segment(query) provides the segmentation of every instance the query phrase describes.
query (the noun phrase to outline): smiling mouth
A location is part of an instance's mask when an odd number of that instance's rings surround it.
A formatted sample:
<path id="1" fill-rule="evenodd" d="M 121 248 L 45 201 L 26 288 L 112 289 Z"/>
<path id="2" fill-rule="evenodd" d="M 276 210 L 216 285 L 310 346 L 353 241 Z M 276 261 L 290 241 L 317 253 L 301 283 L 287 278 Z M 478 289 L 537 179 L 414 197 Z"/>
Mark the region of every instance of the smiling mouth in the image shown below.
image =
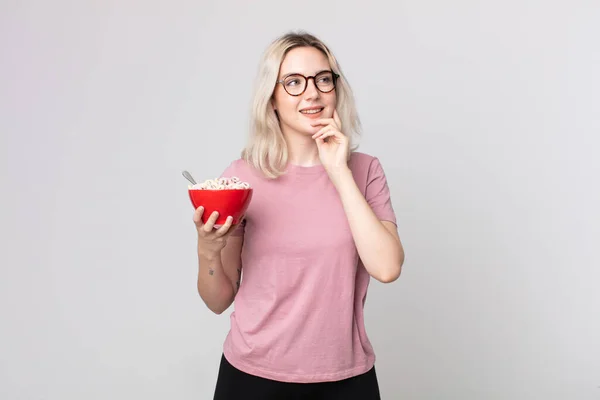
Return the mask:
<path id="1" fill-rule="evenodd" d="M 308 115 L 312 114 L 316 114 L 322 111 L 323 111 L 324 107 L 323 108 L 313 109 L 305 110 L 301 110 L 300 113 L 304 114 L 308 114 Z"/>

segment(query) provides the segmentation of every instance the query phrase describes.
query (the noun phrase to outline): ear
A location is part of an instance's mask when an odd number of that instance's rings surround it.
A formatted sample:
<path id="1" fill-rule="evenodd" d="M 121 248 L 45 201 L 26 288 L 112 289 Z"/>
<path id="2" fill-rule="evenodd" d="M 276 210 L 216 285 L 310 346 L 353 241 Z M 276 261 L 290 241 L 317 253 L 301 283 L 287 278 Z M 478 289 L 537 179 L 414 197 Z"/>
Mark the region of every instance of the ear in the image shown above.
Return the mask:
<path id="1" fill-rule="evenodd" d="M 272 96 L 270 100 L 271 105 L 274 111 L 277 111 L 277 108 L 275 102 L 274 96 Z"/>

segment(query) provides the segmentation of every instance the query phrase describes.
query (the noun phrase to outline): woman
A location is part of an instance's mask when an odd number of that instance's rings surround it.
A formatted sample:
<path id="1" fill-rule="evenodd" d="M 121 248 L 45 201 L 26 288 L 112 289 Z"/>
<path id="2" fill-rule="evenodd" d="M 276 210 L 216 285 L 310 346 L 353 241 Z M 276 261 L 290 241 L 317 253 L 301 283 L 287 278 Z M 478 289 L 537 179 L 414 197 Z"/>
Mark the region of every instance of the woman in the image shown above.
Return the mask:
<path id="1" fill-rule="evenodd" d="M 310 34 L 289 33 L 273 42 L 263 56 L 252 111 L 253 128 L 250 140 L 239 159 L 230 164 L 221 176 L 236 176 L 254 187 L 254 196 L 241 224 L 232 227 L 231 217 L 219 228 L 213 227 L 219 213 L 213 213 L 204 225 L 201 221 L 203 210 L 200 206 L 193 215 L 198 234 L 199 273 L 197 290 L 209 309 L 220 315 L 235 301 L 235 310 L 231 316 L 231 329 L 225 341 L 214 399 L 356 399 L 367 400 L 380 398 L 374 365 L 375 356 L 364 327 L 363 308 L 370 276 L 382 282 L 393 282 L 400 274 L 404 256 L 384 172 L 377 158 L 355 151 L 350 139 L 357 134 L 359 123 L 351 91 L 335 58 L 325 44 Z"/>

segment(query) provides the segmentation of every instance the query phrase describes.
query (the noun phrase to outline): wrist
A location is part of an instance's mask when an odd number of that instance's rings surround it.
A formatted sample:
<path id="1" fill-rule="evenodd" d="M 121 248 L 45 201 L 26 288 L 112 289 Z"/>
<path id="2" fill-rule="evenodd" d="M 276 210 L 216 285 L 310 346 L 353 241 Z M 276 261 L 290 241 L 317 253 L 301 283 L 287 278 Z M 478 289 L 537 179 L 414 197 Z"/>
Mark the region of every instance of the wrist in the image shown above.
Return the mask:
<path id="1" fill-rule="evenodd" d="M 344 182 L 348 180 L 353 180 L 352 172 L 348 166 L 344 164 L 344 166 L 337 167 L 328 171 L 329 176 L 335 187 L 337 187 Z"/>
<path id="2" fill-rule="evenodd" d="M 199 245 L 198 248 L 198 257 L 204 261 L 208 262 L 212 262 L 216 261 L 220 259 L 220 251 L 216 251 L 201 249 Z"/>

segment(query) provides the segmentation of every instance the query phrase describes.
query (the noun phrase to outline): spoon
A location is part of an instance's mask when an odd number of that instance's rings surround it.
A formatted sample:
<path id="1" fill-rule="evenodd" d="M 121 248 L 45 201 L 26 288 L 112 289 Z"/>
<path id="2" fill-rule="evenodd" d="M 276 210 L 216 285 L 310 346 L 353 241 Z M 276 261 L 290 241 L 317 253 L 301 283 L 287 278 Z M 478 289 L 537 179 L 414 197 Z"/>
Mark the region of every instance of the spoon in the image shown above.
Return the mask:
<path id="1" fill-rule="evenodd" d="M 190 182 L 194 185 L 196 185 L 197 184 L 193 177 L 191 175 L 188 171 L 184 170 L 182 173 L 183 176 Z"/>

